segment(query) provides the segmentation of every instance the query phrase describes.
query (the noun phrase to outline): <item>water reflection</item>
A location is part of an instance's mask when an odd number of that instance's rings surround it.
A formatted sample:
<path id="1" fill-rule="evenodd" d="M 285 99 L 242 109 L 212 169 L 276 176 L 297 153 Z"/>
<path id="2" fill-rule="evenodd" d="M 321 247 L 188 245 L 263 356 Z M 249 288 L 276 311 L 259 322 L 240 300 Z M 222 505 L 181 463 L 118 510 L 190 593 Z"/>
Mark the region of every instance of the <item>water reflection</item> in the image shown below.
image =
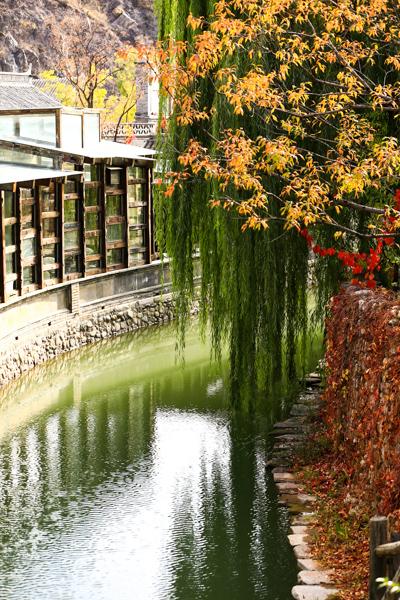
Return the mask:
<path id="1" fill-rule="evenodd" d="M 132 600 L 178 600 L 207 599 L 286 600 L 295 578 L 294 560 L 285 540 L 286 516 L 277 507 L 275 494 L 264 467 L 266 430 L 272 417 L 270 413 L 256 418 L 238 414 L 234 419 L 225 407 L 223 372 L 208 362 L 208 349 L 199 344 L 195 335 L 189 337 L 185 371 L 174 365 L 174 336 L 166 330 L 151 334 L 128 336 L 74 354 L 50 364 L 28 375 L 1 395 L 0 429 L 0 598 L 7 600 Z"/>

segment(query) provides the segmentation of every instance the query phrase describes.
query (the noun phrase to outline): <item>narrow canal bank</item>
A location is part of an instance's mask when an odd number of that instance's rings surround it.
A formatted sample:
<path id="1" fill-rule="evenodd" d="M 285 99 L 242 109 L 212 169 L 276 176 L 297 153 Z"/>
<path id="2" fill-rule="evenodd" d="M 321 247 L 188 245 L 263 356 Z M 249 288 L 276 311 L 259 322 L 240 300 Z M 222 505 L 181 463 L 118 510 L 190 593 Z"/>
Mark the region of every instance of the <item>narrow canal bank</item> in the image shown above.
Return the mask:
<path id="1" fill-rule="evenodd" d="M 285 506 L 289 510 L 291 528 L 288 537 L 296 558 L 298 570 L 297 583 L 292 589 L 293 600 L 333 600 L 339 596 L 339 590 L 334 586 L 335 575 L 332 569 L 327 568 L 324 556 L 320 556 L 314 546 L 317 534 L 315 528 L 318 524 L 323 527 L 323 523 L 318 523 L 318 517 L 316 513 L 317 498 L 308 492 L 299 467 L 299 461 L 307 459 L 307 450 L 318 427 L 317 419 L 319 418 L 321 409 L 321 380 L 318 374 L 312 374 L 305 379 L 306 388 L 298 395 L 287 419 L 274 424 L 272 433 L 273 439 L 272 451 L 266 466 L 270 468 L 279 493 L 279 504 Z"/>
<path id="2" fill-rule="evenodd" d="M 273 477 L 264 470 L 270 428 L 285 408 L 279 398 L 270 398 L 268 410 L 231 413 L 225 389 L 225 368 L 209 362 L 209 347 L 200 345 L 196 331 L 191 330 L 187 341 L 185 370 L 175 363 L 175 332 L 167 327 L 114 338 L 62 356 L 36 368 L 0 391 L 0 532 L 3 542 L 0 548 L 0 596 L 8 600 L 81 599 L 111 600 L 131 598 L 133 593 L 142 600 L 203 598 L 209 600 L 225 598 L 260 600 L 288 600 L 296 578 L 296 561 L 287 540 L 288 522 L 287 510 L 279 506 Z"/>

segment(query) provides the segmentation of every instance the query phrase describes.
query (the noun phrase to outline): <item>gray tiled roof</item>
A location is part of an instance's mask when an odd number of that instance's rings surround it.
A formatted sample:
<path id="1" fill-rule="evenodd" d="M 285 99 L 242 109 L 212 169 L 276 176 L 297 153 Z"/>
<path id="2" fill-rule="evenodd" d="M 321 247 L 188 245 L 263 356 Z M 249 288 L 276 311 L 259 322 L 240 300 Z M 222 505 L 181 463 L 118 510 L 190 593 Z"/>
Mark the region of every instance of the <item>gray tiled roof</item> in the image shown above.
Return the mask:
<path id="1" fill-rule="evenodd" d="M 12 73 L 0 73 L 0 111 L 15 110 L 55 109 L 62 107 L 61 103 L 57 100 L 36 88 L 33 84 L 32 80 L 28 75 Z"/>

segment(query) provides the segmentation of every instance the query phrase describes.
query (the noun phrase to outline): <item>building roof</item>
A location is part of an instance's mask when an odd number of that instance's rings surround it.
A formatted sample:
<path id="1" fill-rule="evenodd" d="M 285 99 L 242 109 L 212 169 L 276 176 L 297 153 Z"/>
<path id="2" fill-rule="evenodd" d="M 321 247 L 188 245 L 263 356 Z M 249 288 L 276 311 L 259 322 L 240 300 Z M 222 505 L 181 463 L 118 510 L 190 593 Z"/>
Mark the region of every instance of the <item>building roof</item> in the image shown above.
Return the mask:
<path id="1" fill-rule="evenodd" d="M 83 172 L 77 171 L 56 170 L 54 169 L 38 168 L 27 166 L 8 165 L 3 163 L 4 164 L 0 164 L 0 184 L 4 184 L 45 179 L 70 176 L 73 175 L 79 175 Z"/>
<path id="2" fill-rule="evenodd" d="M 94 159 L 120 158 L 137 159 L 151 159 L 157 153 L 153 150 L 134 145 L 126 144 L 111 141 L 103 140 L 102 141 L 85 146 L 83 148 L 75 147 L 67 147 L 59 149 L 61 151 L 67 152 Z"/>
<path id="3" fill-rule="evenodd" d="M 34 86 L 33 81 L 29 74 L 25 73 L 12 73 L 0 72 L 0 111 L 17 110 L 35 110 L 58 109 L 62 107 L 61 103 L 56 99 Z"/>
<path id="4" fill-rule="evenodd" d="M 109 141 L 102 141 L 82 147 L 78 145 L 75 146 L 71 145 L 60 148 L 41 143 L 31 142 L 16 138 L 0 137 L 0 144 L 3 142 L 10 144 L 14 147 L 25 148 L 38 148 L 50 152 L 53 157 L 56 154 L 63 154 L 80 158 L 99 159 L 109 159 L 118 158 L 136 160 L 145 160 L 152 161 L 155 157 L 156 151 L 151 149 L 138 146 Z"/>

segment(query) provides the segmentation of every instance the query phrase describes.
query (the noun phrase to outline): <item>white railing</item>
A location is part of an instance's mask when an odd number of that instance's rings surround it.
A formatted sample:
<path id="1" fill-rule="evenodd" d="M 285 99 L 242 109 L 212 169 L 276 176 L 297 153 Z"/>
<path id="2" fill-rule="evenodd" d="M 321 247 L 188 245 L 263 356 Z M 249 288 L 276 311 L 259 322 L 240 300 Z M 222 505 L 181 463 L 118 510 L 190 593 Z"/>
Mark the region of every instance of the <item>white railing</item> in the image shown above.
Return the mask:
<path id="1" fill-rule="evenodd" d="M 105 139 L 127 139 L 131 137 L 136 138 L 146 138 L 155 136 L 157 132 L 157 121 L 148 121 L 144 122 L 122 123 L 118 126 L 117 136 L 116 134 L 117 123 L 112 123 L 104 124 L 102 131 L 102 134 Z"/>

